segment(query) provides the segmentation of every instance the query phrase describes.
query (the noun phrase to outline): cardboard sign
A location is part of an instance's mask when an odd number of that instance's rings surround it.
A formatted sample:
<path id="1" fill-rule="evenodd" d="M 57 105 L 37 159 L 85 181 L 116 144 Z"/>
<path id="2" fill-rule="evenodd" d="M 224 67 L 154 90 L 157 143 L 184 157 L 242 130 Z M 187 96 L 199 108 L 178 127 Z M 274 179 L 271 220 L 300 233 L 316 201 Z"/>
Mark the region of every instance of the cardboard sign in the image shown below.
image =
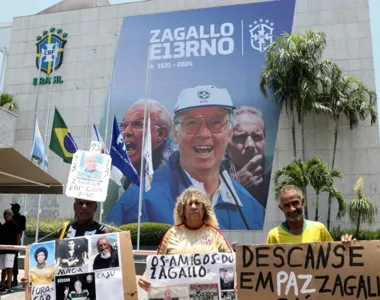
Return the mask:
<path id="1" fill-rule="evenodd" d="M 107 193 L 109 182 L 111 166 L 111 157 L 107 154 L 101 154 L 94 151 L 86 151 L 78 150 L 73 157 L 66 189 L 66 196 L 76 198 L 100 202 L 104 202 L 107 196 Z"/>
<path id="2" fill-rule="evenodd" d="M 348 245 L 339 242 L 325 243 L 299 244 L 251 245 L 247 246 L 241 245 L 236 247 L 237 283 L 239 300 L 257 299 L 280 300 L 310 300 L 343 299 L 380 299 L 380 277 L 379 273 L 380 241 L 361 241 Z"/>
<path id="3" fill-rule="evenodd" d="M 65 239 L 33 244 L 28 247 L 25 266 L 30 286 L 26 290 L 26 300 L 40 299 L 44 300 L 85 299 L 91 300 L 102 299 L 132 299 L 137 300 L 137 293 L 136 278 L 131 241 L 129 232 L 122 232 Z"/>
<path id="4" fill-rule="evenodd" d="M 234 286 L 236 281 L 235 276 L 235 253 L 209 253 L 211 254 L 167 255 L 156 255 L 147 257 L 147 278 L 153 284 L 148 294 L 150 299 L 204 299 L 210 299 L 214 300 L 221 299 L 225 300 L 230 299 L 234 299 L 235 295 Z"/>

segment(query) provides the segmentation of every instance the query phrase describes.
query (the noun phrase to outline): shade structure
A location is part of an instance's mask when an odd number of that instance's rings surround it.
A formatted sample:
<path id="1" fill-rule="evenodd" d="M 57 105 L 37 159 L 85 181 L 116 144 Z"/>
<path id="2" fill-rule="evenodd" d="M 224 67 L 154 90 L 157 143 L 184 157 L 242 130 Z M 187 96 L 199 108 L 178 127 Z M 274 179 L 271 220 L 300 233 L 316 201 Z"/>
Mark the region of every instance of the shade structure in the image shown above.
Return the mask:
<path id="1" fill-rule="evenodd" d="M 8 147 L 4 148 L 0 148 L 0 193 L 7 194 L 63 194 L 63 185 L 58 181 L 47 173 L 34 164 L 13 148 Z"/>

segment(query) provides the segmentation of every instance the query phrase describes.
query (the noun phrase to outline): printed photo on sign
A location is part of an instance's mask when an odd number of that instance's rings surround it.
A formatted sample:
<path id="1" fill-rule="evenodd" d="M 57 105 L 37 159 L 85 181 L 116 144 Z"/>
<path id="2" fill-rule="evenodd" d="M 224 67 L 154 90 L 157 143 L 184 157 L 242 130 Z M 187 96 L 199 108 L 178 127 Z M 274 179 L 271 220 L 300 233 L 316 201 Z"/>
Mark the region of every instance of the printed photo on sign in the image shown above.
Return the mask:
<path id="1" fill-rule="evenodd" d="M 190 285 L 190 292 L 189 294 L 190 300 L 219 300 L 218 285 L 217 283 L 214 284 L 194 284 Z"/>
<path id="2" fill-rule="evenodd" d="M 111 96 L 110 111 L 115 112 L 120 127 L 120 140 L 124 142 L 131 163 L 136 171 L 140 174 L 144 117 L 144 107 L 147 87 L 150 93 L 146 102 L 151 122 L 150 131 L 151 151 L 143 156 L 152 158 L 153 177 L 149 189 L 143 191 L 141 221 L 173 224 L 174 201 L 185 189 L 192 185 L 207 190 L 206 180 L 219 188 L 211 200 L 221 230 L 263 230 L 281 107 L 272 101 L 272 96 L 264 97 L 260 91 L 259 80 L 265 64 L 265 51 L 273 42 L 275 38 L 284 32 L 291 32 L 294 12 L 295 0 L 279 0 L 248 4 L 225 6 L 128 17 L 124 18 L 116 51 Z M 139 187 L 126 175 L 119 186 L 111 181 L 103 210 L 108 222 L 118 225 L 137 223 L 139 214 Z M 107 118 L 107 101 L 99 130 L 104 132 Z M 149 82 L 147 82 L 147 64 L 149 64 Z M 108 128 L 112 128 L 111 118 L 108 118 Z M 196 175 L 202 173 L 202 178 Z"/>
<path id="3" fill-rule="evenodd" d="M 124 299 L 124 294 L 123 277 L 121 269 L 110 269 L 108 270 L 100 270 L 94 271 L 95 277 L 96 299 Z"/>
<path id="4" fill-rule="evenodd" d="M 55 284 L 54 282 L 51 283 L 42 285 L 32 286 L 31 291 L 31 299 L 34 300 L 54 300 L 56 299 L 56 295 Z"/>
<path id="5" fill-rule="evenodd" d="M 162 286 L 158 287 L 151 287 L 151 288 L 148 293 L 149 300 L 188 300 L 189 298 L 189 286 L 187 285 L 179 285 L 181 286 L 166 287 Z"/>
<path id="6" fill-rule="evenodd" d="M 104 157 L 101 155 L 96 154 L 98 153 L 86 152 L 82 152 L 79 168 L 78 174 L 78 178 L 88 179 L 96 181 L 102 181 L 104 177 L 102 170 L 103 169 L 104 169 L 103 163 Z"/>
<path id="7" fill-rule="evenodd" d="M 83 274 L 74 275 L 58 277 L 56 279 L 56 300 L 77 300 L 81 299 L 86 300 L 96 300 L 95 277 L 94 273 L 85 273 Z"/>
<path id="8" fill-rule="evenodd" d="M 105 269 L 112 268 L 118 268 L 120 259 L 119 250 L 119 243 L 117 234 L 107 234 L 105 235 L 95 235 L 91 237 L 92 247 L 92 257 L 93 259 L 92 264 L 93 270 Z"/>
<path id="9" fill-rule="evenodd" d="M 221 300 L 233 300 L 237 299 L 234 291 L 233 290 L 231 291 L 221 291 Z"/>
<path id="10" fill-rule="evenodd" d="M 55 241 L 50 242 L 34 244 L 30 245 L 29 260 L 29 280 L 32 285 L 45 285 L 54 282 L 55 272 L 55 261 L 54 263 L 55 255 Z"/>
<path id="11" fill-rule="evenodd" d="M 220 284 L 221 290 L 229 290 L 234 289 L 235 275 L 234 268 L 221 268 L 220 271 Z"/>
<path id="12" fill-rule="evenodd" d="M 57 270 L 55 274 L 60 275 L 74 274 L 78 273 L 87 272 L 88 268 L 89 260 L 89 243 L 88 238 L 82 237 L 80 238 L 76 238 L 61 240 L 56 240 L 56 246 L 55 257 Z"/>

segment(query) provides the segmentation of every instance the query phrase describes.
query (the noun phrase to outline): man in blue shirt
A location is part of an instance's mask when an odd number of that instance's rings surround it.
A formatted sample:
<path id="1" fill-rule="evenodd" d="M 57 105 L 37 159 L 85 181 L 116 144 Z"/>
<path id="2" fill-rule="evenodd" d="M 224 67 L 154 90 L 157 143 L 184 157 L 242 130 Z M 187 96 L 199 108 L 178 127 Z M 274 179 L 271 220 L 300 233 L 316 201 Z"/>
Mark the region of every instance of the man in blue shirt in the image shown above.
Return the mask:
<path id="1" fill-rule="evenodd" d="M 180 149 L 170 156 L 168 163 L 155 171 L 150 191 L 144 193 L 142 205 L 141 222 L 155 222 L 173 224 L 173 215 L 176 199 L 186 188 L 192 185 L 204 190 L 212 203 L 221 229 L 234 230 L 263 230 L 265 210 L 256 199 L 251 196 L 243 186 L 229 176 L 221 164 L 226 148 L 232 137 L 233 117 L 234 108 L 230 95 L 226 89 L 220 89 L 214 86 L 199 86 L 194 88 L 185 89 L 180 93 L 174 111 L 173 134 Z M 112 222 L 118 225 L 136 222 L 138 218 L 139 187 L 133 185 L 126 191 L 108 216 L 108 222 Z"/>

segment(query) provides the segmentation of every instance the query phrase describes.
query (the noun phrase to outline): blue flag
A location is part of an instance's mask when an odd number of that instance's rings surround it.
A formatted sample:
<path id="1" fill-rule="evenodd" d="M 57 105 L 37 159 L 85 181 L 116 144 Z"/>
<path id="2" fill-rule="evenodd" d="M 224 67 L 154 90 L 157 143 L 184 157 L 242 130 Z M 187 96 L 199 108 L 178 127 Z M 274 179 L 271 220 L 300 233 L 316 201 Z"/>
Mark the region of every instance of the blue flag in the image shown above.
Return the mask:
<path id="1" fill-rule="evenodd" d="M 112 164 L 116 167 L 127 177 L 131 180 L 138 186 L 140 186 L 140 182 L 138 174 L 132 164 L 128 156 L 124 140 L 120 132 L 119 126 L 115 116 L 114 117 L 111 146 L 110 149 L 110 155 L 112 159 Z"/>

